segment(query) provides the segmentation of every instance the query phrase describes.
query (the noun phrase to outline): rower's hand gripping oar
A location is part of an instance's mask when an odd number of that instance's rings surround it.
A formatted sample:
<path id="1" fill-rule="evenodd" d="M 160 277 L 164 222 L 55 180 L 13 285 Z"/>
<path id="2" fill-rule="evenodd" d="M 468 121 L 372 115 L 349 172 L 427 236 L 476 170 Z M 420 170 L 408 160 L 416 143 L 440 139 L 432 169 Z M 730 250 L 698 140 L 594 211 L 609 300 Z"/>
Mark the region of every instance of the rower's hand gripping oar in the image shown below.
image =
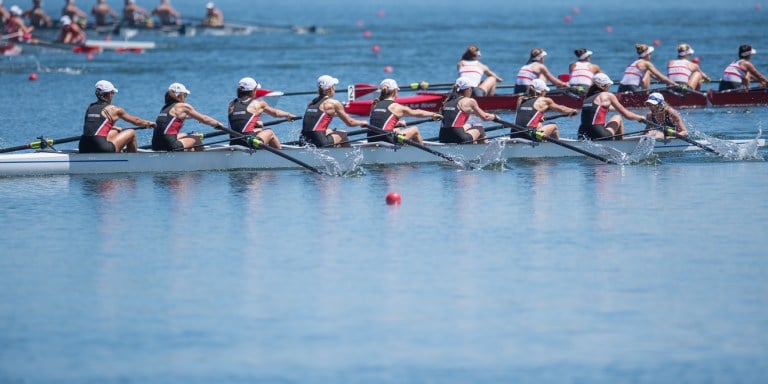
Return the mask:
<path id="1" fill-rule="evenodd" d="M 78 141 L 81 139 L 81 135 L 58 139 L 46 139 L 42 135 L 38 137 L 38 141 L 33 142 L 17 146 L 0 149 L 0 153 L 5 153 L 29 149 L 36 149 L 53 148 L 53 145 L 66 143 Z M 152 127 L 148 126 L 146 127 L 134 127 L 122 128 L 125 129 L 132 129 L 136 130 L 150 128 Z"/>
<path id="2" fill-rule="evenodd" d="M 532 138 L 537 141 L 547 141 L 552 143 L 569 149 L 587 156 L 604 162 L 610 164 L 616 163 L 607 158 L 590 152 L 550 137 L 544 136 L 543 133 L 537 130 L 532 131 L 516 124 L 496 118 L 495 121 L 509 127 L 517 133 L 522 133 L 531 134 Z"/>
<path id="3" fill-rule="evenodd" d="M 661 131 L 666 136 L 671 136 L 689 143 L 713 154 L 719 154 L 713 148 L 709 147 L 698 142 L 686 136 L 678 134 L 673 127 L 669 127 L 654 123 L 646 119 L 640 120 L 640 121 L 640 122 L 653 127 Z"/>
<path id="4" fill-rule="evenodd" d="M 369 124 L 367 124 L 363 127 L 365 127 L 372 132 L 378 134 L 389 134 L 394 135 L 394 139 L 397 143 L 406 144 L 417 148 L 430 153 L 441 158 L 463 166 L 463 163 L 458 159 L 451 156 L 427 147 L 414 141 L 409 139 L 405 139 L 405 136 L 401 134 L 397 134 L 391 131 L 387 131 Z"/>
<path id="5" fill-rule="evenodd" d="M 201 140 L 203 139 L 215 137 L 224 135 L 230 133 L 226 131 L 219 130 L 219 131 L 210 132 L 206 133 L 194 133 L 189 135 L 197 135 Z M 294 121 L 303 119 L 301 117 L 297 117 L 293 119 L 280 119 L 267 122 L 263 123 L 262 127 L 266 127 L 276 125 L 281 123 Z M 227 140 L 223 141 L 224 142 Z"/>
<path id="6" fill-rule="evenodd" d="M 408 122 L 402 121 L 405 127 L 421 124 L 423 123 L 435 121 L 435 119 L 431 118 L 416 120 Z M 338 145 L 366 140 L 368 138 L 361 138 L 359 139 L 343 141 L 338 143 L 328 145 L 325 147 L 332 147 Z M 370 132 L 367 128 L 363 130 L 358 130 L 347 132 L 347 136 L 351 136 Z M 375 135 L 375 137 L 392 136 L 393 132 L 389 131 L 385 131 L 385 133 Z"/>

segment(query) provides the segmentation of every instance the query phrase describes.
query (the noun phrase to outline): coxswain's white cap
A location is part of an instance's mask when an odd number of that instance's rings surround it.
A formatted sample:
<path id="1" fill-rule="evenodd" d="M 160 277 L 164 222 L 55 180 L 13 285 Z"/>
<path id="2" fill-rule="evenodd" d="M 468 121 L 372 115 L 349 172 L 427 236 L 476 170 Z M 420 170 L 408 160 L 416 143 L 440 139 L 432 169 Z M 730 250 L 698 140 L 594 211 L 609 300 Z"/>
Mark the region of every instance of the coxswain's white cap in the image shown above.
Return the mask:
<path id="1" fill-rule="evenodd" d="M 118 89 L 110 82 L 106 80 L 100 80 L 95 84 L 95 88 L 98 93 L 109 93 L 111 92 L 118 93 Z"/>
<path id="2" fill-rule="evenodd" d="M 9 9 L 10 13 L 17 16 L 21 16 L 23 12 L 21 8 L 16 5 L 14 5 Z"/>
<path id="3" fill-rule="evenodd" d="M 536 92 L 542 92 L 549 91 L 550 89 L 543 80 L 539 79 L 534 79 L 531 84 Z"/>
<path id="4" fill-rule="evenodd" d="M 651 54 L 655 50 L 654 47 L 650 46 L 648 46 L 648 48 L 637 57 L 642 58 L 647 56 Z"/>
<path id="5" fill-rule="evenodd" d="M 391 90 L 399 90 L 399 89 L 398 85 L 394 79 L 384 79 L 380 84 L 380 88 L 387 88 Z"/>
<path id="6" fill-rule="evenodd" d="M 72 22 L 72 21 L 70 17 L 66 15 L 65 15 L 60 18 L 60 22 L 62 26 L 66 26 L 71 24 Z"/>
<path id="7" fill-rule="evenodd" d="M 317 80 L 318 87 L 324 90 L 328 90 L 339 83 L 338 79 L 328 75 L 321 75 Z"/>
<path id="8" fill-rule="evenodd" d="M 468 88 L 472 88 L 473 87 L 472 82 L 469 78 L 465 77 L 459 77 L 456 81 L 455 83 L 459 91 L 464 90 Z"/>
<path id="9" fill-rule="evenodd" d="M 246 91 L 250 91 L 261 88 L 261 85 L 254 79 L 250 77 L 244 77 L 239 81 L 238 85 L 238 89 L 241 90 Z"/>
<path id="10" fill-rule="evenodd" d="M 648 98 L 645 102 L 647 104 L 655 105 L 662 104 L 664 103 L 664 99 L 663 95 L 657 92 L 655 92 L 650 94 Z"/>
<path id="11" fill-rule="evenodd" d="M 609 86 L 614 84 L 607 74 L 601 72 L 595 75 L 594 75 L 593 79 L 594 83 L 595 83 L 602 86 Z"/>
<path id="12" fill-rule="evenodd" d="M 213 9 L 215 8 L 215 4 L 213 2 L 209 2 L 206 4 L 206 8 L 209 9 Z"/>
<path id="13" fill-rule="evenodd" d="M 183 93 L 188 95 L 191 93 L 183 84 L 179 83 L 174 83 L 169 86 L 168 90 L 178 95 L 179 94 Z"/>

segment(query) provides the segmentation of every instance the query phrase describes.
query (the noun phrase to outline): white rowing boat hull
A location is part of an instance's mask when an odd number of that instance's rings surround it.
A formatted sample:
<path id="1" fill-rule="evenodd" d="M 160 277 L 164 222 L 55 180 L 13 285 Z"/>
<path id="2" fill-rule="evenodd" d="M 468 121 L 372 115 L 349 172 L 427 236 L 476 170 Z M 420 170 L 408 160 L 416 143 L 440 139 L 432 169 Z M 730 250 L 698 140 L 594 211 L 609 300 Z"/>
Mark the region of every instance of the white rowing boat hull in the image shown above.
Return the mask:
<path id="1" fill-rule="evenodd" d="M 111 41 L 103 40 L 86 40 L 83 46 L 88 47 L 99 48 L 103 50 L 124 50 L 139 49 L 143 50 L 148 49 L 154 49 L 156 46 L 155 42 L 151 41 L 132 41 L 110 40 Z"/>
<path id="2" fill-rule="evenodd" d="M 252 151 L 237 147 L 219 146 L 200 152 L 155 152 L 84 154 L 68 152 L 40 152 L 0 155 L 0 176 L 25 175 L 126 173 L 145 172 L 169 172 L 231 170 L 258 170 L 300 168 L 297 164 L 267 151 L 261 150 Z M 321 169 L 329 164 L 329 157 L 339 163 L 347 163 L 350 158 L 360 157 L 359 165 L 382 165 L 444 162 L 445 160 L 426 151 L 411 146 L 397 147 L 387 144 L 367 144 L 359 147 L 349 148 L 336 148 L 314 151 L 298 147 L 285 147 L 282 152 L 305 163 Z M 534 145 L 527 140 L 514 139 L 506 141 L 503 149 L 499 144 L 480 145 L 428 145 L 434 150 L 465 160 L 483 158 L 502 159 L 549 158 L 583 156 L 575 151 L 550 143 L 538 143 Z M 702 150 L 681 140 L 672 140 L 666 143 L 656 142 L 653 153 L 676 153 Z M 600 142 L 602 146 L 613 148 L 626 153 L 631 153 L 639 143 L 635 139 L 624 141 Z M 562 140 L 594 154 L 601 154 L 599 148 L 588 142 Z M 730 140 L 732 144 L 765 146 L 765 139 L 753 140 Z"/>

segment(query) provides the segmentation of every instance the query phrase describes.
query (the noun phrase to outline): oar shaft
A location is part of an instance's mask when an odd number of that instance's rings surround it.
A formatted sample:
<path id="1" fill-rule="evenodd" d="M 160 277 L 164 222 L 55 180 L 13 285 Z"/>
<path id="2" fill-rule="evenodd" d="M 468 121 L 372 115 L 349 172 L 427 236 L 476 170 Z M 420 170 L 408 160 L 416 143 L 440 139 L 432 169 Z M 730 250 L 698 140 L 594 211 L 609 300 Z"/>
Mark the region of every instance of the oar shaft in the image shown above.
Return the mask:
<path id="1" fill-rule="evenodd" d="M 717 154 L 717 151 L 710 147 L 704 145 L 686 136 L 678 134 L 673 127 L 669 127 L 654 123 L 645 119 L 640 122 L 652 126 L 662 131 L 665 135 L 674 137 L 689 143 L 713 154 Z"/>
<path id="2" fill-rule="evenodd" d="M 459 160 L 451 156 L 427 147 L 412 140 L 408 139 L 402 139 L 402 142 L 409 145 L 430 153 L 434 155 L 455 163 L 458 164 L 462 164 Z M 386 134 L 390 132 L 388 132 L 382 129 L 369 124 L 368 123 L 365 127 L 375 133 L 380 134 Z"/>
<path id="3" fill-rule="evenodd" d="M 553 138 L 542 136 L 541 140 L 547 141 L 582 154 L 589 157 L 602 161 L 606 163 L 615 163 L 612 161 L 604 157 L 590 152 Z M 516 124 L 499 119 L 494 121 L 496 121 L 502 124 L 506 125 L 516 132 L 523 133 L 527 133 L 530 131 L 524 127 L 520 126 Z"/>
<path id="4" fill-rule="evenodd" d="M 7 148 L 0 149 L 0 153 L 5 153 L 23 150 L 28 149 L 38 149 L 43 148 L 47 146 L 52 146 L 58 144 L 62 144 L 72 142 L 79 141 L 82 135 L 78 135 L 65 138 L 57 139 L 44 139 L 21 145 Z M 135 130 L 149 128 L 147 127 L 129 127 L 123 129 L 133 129 Z"/>
<path id="5" fill-rule="evenodd" d="M 284 153 L 277 149 L 271 147 L 262 143 L 259 139 L 255 139 L 258 144 L 257 148 L 270 152 L 283 158 L 299 165 L 307 169 L 316 173 L 321 174 L 322 172 L 316 168 L 302 161 Z M 250 136 L 244 135 L 225 126 L 222 126 L 217 128 L 229 133 L 233 139 L 246 138 Z"/>

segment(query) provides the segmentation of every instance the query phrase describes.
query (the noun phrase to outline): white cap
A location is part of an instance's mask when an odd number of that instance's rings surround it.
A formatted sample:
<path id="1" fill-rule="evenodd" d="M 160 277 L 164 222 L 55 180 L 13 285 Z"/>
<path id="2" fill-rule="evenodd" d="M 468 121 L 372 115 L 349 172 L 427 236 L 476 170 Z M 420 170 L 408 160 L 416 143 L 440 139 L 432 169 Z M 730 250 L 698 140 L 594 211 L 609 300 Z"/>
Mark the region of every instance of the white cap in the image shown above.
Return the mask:
<path id="1" fill-rule="evenodd" d="M 580 60 L 584 60 L 589 57 L 593 54 L 593 52 L 589 50 L 588 50 L 580 56 L 579 57 L 578 59 Z"/>
<path id="2" fill-rule="evenodd" d="M 534 88 L 536 92 L 542 92 L 549 91 L 550 89 L 543 80 L 539 79 L 534 79 L 531 84 Z"/>
<path id="3" fill-rule="evenodd" d="M 469 78 L 465 77 L 460 77 L 456 80 L 455 84 L 457 87 L 459 91 L 469 88 L 473 87 L 473 83 Z"/>
<path id="4" fill-rule="evenodd" d="M 332 77 L 328 75 L 321 75 L 317 80 L 318 87 L 324 90 L 328 90 L 339 83 L 339 79 Z"/>
<path id="5" fill-rule="evenodd" d="M 538 61 L 542 59 L 546 56 L 547 56 L 547 52 L 543 50 L 541 50 L 543 51 L 536 56 L 531 59 L 534 61 Z"/>
<path id="6" fill-rule="evenodd" d="M 612 80 L 606 74 L 601 72 L 602 73 L 595 74 L 593 78 L 594 83 L 595 83 L 602 86 L 609 86 L 614 84 Z"/>
<path id="7" fill-rule="evenodd" d="M 213 2 L 209 2 L 206 4 L 206 8 L 208 9 L 212 9 L 215 8 L 215 4 Z"/>
<path id="8" fill-rule="evenodd" d="M 380 84 L 380 88 L 387 88 L 391 90 L 399 90 L 399 89 L 398 85 L 394 79 L 384 79 Z"/>
<path id="9" fill-rule="evenodd" d="M 18 16 L 22 15 L 23 12 L 21 8 L 16 5 L 13 5 L 9 10 L 11 14 Z"/>
<path id="10" fill-rule="evenodd" d="M 682 51 L 678 51 L 678 56 L 680 57 L 693 54 L 694 52 L 695 51 L 691 48 L 687 48 L 689 49 Z"/>
<path id="11" fill-rule="evenodd" d="M 663 104 L 664 103 L 664 99 L 663 95 L 657 92 L 653 92 L 655 93 L 651 93 L 645 103 L 653 105 Z"/>
<path id="12" fill-rule="evenodd" d="M 240 90 L 247 91 L 251 91 L 255 89 L 259 89 L 261 88 L 261 84 L 259 83 L 254 79 L 250 77 L 244 77 L 239 81 L 238 85 L 238 89 Z"/>
<path id="13" fill-rule="evenodd" d="M 653 52 L 654 52 L 655 48 L 652 46 L 648 46 L 648 47 L 643 53 L 639 54 L 639 56 L 640 58 L 645 57 L 649 55 Z"/>
<path id="14" fill-rule="evenodd" d="M 99 80 L 95 85 L 96 91 L 100 93 L 106 93 L 113 92 L 117 93 L 118 89 L 110 82 L 106 80 Z"/>
<path id="15" fill-rule="evenodd" d="M 71 18 L 67 15 L 65 15 L 60 18 L 60 23 L 64 26 L 70 25 L 72 22 Z"/>
<path id="16" fill-rule="evenodd" d="M 753 55 L 757 53 L 757 51 L 753 48 L 749 51 L 745 51 L 740 53 L 740 57 L 745 57 Z"/>
<path id="17" fill-rule="evenodd" d="M 183 84 L 179 83 L 174 83 L 169 86 L 168 90 L 178 95 L 179 94 L 183 93 L 188 95 L 191 93 L 190 92 Z"/>

